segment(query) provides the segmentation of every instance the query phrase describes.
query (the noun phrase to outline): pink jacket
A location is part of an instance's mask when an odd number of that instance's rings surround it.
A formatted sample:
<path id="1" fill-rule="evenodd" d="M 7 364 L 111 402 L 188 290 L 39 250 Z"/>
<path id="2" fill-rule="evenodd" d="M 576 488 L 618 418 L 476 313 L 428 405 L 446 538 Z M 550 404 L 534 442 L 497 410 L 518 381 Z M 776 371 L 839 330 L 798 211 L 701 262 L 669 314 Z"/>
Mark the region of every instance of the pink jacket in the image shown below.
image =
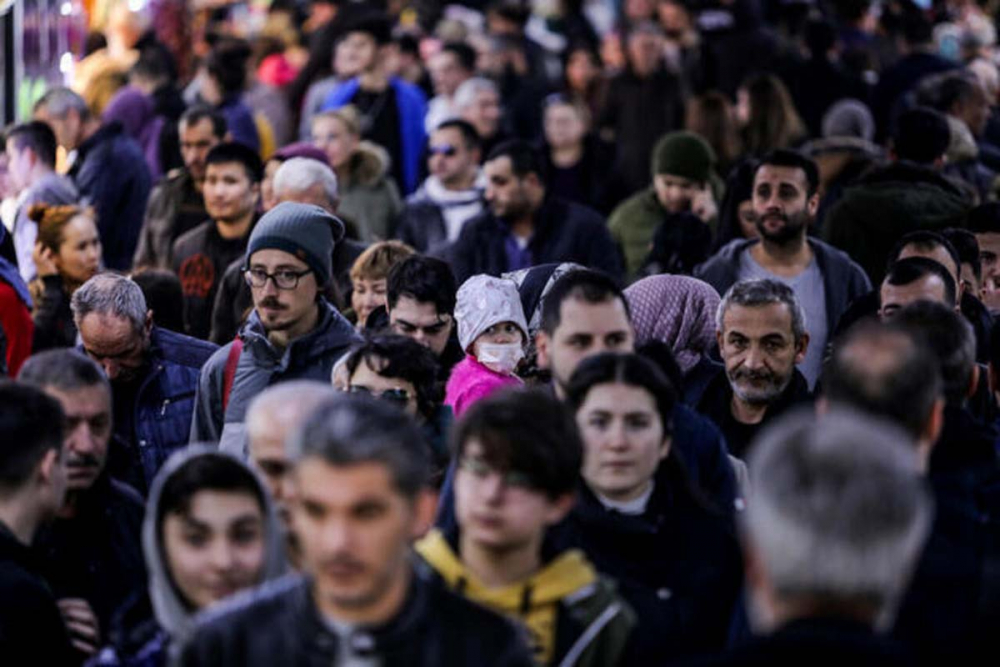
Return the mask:
<path id="1" fill-rule="evenodd" d="M 454 366 L 446 386 L 445 404 L 451 407 L 456 418 L 460 417 L 473 403 L 504 387 L 518 386 L 523 385 L 523 381 L 518 377 L 511 375 L 502 375 L 493 371 L 482 364 L 472 355 L 467 355 L 463 360 Z"/>

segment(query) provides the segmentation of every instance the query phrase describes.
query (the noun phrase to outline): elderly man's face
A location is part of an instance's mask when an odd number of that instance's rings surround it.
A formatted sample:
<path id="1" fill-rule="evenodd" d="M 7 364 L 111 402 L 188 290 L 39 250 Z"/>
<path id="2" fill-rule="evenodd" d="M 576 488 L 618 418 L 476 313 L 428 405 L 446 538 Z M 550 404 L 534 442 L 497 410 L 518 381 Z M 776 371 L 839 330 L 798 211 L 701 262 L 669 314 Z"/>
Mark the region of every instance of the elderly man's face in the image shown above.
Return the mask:
<path id="1" fill-rule="evenodd" d="M 64 461 L 68 491 L 82 491 L 90 488 L 103 470 L 106 461 L 112 429 L 111 398 L 106 386 L 99 384 L 70 390 L 64 390 L 46 386 L 45 392 L 60 402 L 66 416 L 66 432 L 64 450 Z"/>
<path id="2" fill-rule="evenodd" d="M 732 390 L 739 399 L 748 404 L 770 404 L 778 398 L 791 381 L 795 366 L 805 358 L 809 335 L 805 334 L 796 342 L 792 327 L 792 315 L 788 307 L 781 302 L 759 306 L 730 305 L 723 316 L 722 330 L 717 332 L 717 340 Z"/>
<path id="3" fill-rule="evenodd" d="M 139 377 L 145 364 L 152 322 L 151 313 L 147 313 L 147 320 L 144 327 L 137 330 L 130 320 L 115 315 L 92 312 L 87 314 L 79 323 L 79 332 L 86 353 L 102 367 L 112 384 L 127 383 Z"/>

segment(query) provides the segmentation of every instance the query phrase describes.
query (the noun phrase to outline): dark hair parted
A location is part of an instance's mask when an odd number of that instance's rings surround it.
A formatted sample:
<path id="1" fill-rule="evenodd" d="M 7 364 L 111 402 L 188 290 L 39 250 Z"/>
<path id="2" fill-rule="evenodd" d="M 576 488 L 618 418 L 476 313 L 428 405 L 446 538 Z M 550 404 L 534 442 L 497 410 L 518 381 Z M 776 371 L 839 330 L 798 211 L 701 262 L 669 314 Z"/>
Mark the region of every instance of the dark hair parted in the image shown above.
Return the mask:
<path id="1" fill-rule="evenodd" d="M 677 400 L 677 392 L 671 383 L 654 362 L 637 354 L 606 352 L 584 359 L 574 372 L 566 389 L 567 401 L 574 413 L 580 410 L 592 388 L 598 385 L 609 384 L 620 384 L 644 389 L 654 400 L 662 423 L 664 435 L 668 435 L 673 432 L 673 413 Z"/>
<path id="2" fill-rule="evenodd" d="M 47 386 L 62 391 L 72 391 L 97 386 L 104 388 L 111 395 L 111 387 L 108 379 L 96 362 L 76 350 L 65 348 L 47 350 L 33 355 L 21 367 L 18 377 L 18 381 L 44 390 Z"/>
<path id="3" fill-rule="evenodd" d="M 788 149 L 776 149 L 763 156 L 757 164 L 753 174 L 755 178 L 761 167 L 768 166 L 794 168 L 802 170 L 806 178 L 808 196 L 815 194 L 819 185 L 819 172 L 815 162 L 811 159 L 796 151 Z"/>
<path id="4" fill-rule="evenodd" d="M 195 104 L 185 110 L 180 117 L 179 121 L 179 125 L 183 127 L 190 127 L 199 123 L 203 120 L 208 120 L 211 122 L 213 135 L 220 140 L 224 138 L 228 130 L 227 121 L 223 115 L 209 106 L 204 104 Z"/>
<path id="5" fill-rule="evenodd" d="M 954 307 L 957 297 L 957 285 L 952 275 L 945 266 L 934 260 L 923 257 L 909 257 L 904 259 L 897 260 L 888 267 L 885 280 L 889 285 L 900 286 L 907 285 L 930 275 L 934 275 L 940 278 L 944 284 L 945 290 L 945 298 L 949 306 Z"/>
<path id="6" fill-rule="evenodd" d="M 393 265 L 387 277 L 387 302 L 388 310 L 393 310 L 401 297 L 409 297 L 420 303 L 433 303 L 439 314 L 452 314 L 455 307 L 457 289 L 454 276 L 448 264 L 438 259 L 420 255 L 412 255 Z"/>
<path id="7" fill-rule="evenodd" d="M 29 480 L 40 462 L 49 450 L 61 451 L 63 444 L 65 416 L 62 408 L 58 401 L 44 393 L 41 389 L 20 383 L 5 380 L 0 382 L 0 433 L 3 433 L 4 444 L 0 449 L 0 496 L 19 490 Z"/>
<path id="8" fill-rule="evenodd" d="M 561 323 L 561 307 L 564 302 L 571 299 L 577 299 L 590 304 L 599 304 L 617 300 L 621 302 L 629 318 L 631 317 L 627 300 L 618 284 L 606 274 L 596 270 L 581 269 L 568 272 L 554 283 L 543 301 L 541 328 L 545 333 L 552 335 Z"/>
<path id="9" fill-rule="evenodd" d="M 456 129 L 462 136 L 467 150 L 481 149 L 481 138 L 473 125 L 467 121 L 457 118 L 453 118 L 440 123 L 434 130 L 434 132 L 449 129 Z"/>
<path id="10" fill-rule="evenodd" d="M 205 160 L 206 166 L 216 164 L 238 163 L 243 166 L 248 178 L 252 184 L 260 183 L 263 177 L 263 164 L 259 155 L 256 151 L 242 144 L 234 142 L 224 142 L 213 147 L 208 153 Z"/>
<path id="11" fill-rule="evenodd" d="M 954 262 L 956 272 L 960 272 L 961 260 L 958 252 L 953 245 L 943 234 L 928 230 L 917 230 L 906 234 L 895 244 L 888 256 L 887 268 L 897 261 L 905 247 L 912 246 L 921 252 L 930 252 L 939 247 L 944 249 Z"/>
<path id="12" fill-rule="evenodd" d="M 506 157 L 510 160 L 513 174 L 520 180 L 530 174 L 534 173 L 542 184 L 546 183 L 546 169 L 541 152 L 528 142 L 520 139 L 513 139 L 501 143 L 492 149 L 487 156 L 485 162 L 489 162 Z"/>
<path id="13" fill-rule="evenodd" d="M 11 143 L 19 150 L 30 149 L 43 164 L 50 168 L 55 168 L 57 149 L 57 140 L 53 131 L 49 125 L 40 121 L 31 121 L 26 123 L 13 126 L 5 134 L 6 141 Z"/>
<path id="14" fill-rule="evenodd" d="M 583 453 L 582 443 L 574 418 L 558 400 L 549 394 L 534 390 L 509 390 L 496 393 L 475 403 L 461 418 L 453 431 L 452 448 L 456 459 L 461 459 L 470 442 L 475 441 L 482 447 L 484 461 L 500 470 L 517 472 L 527 477 L 532 487 L 553 499 L 574 491 L 578 483 Z"/>
<path id="15" fill-rule="evenodd" d="M 412 384 L 416 391 L 417 409 L 424 418 L 432 419 L 443 398 L 441 388 L 437 382 L 438 364 L 436 356 L 430 349 L 405 336 L 390 334 L 382 334 L 368 337 L 358 346 L 353 349 L 345 363 L 351 377 L 362 363 L 365 363 L 371 370 L 380 376 L 388 378 L 399 378 Z"/>

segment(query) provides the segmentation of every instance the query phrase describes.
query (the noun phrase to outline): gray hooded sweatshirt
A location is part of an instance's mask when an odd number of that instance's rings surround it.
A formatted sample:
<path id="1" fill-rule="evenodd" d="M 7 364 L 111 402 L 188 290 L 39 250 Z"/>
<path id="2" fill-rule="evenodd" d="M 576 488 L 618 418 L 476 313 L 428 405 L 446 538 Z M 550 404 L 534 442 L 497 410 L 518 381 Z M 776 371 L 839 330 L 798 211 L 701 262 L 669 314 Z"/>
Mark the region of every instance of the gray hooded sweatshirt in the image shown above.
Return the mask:
<path id="1" fill-rule="evenodd" d="M 156 522 L 161 493 L 165 483 L 183 464 L 197 456 L 216 456 L 229 458 L 244 467 L 248 466 L 237 458 L 211 447 L 194 445 L 178 451 L 167 460 L 154 480 L 149 494 L 142 532 L 142 545 L 149 575 L 149 593 L 157 622 L 170 638 L 168 650 L 170 657 L 174 657 L 195 629 L 198 614 L 187 606 L 171 579 L 164 562 L 162 545 L 157 533 Z M 264 534 L 265 553 L 261 584 L 279 577 L 286 573 L 288 569 L 285 558 L 284 534 L 268 492 L 258 476 L 253 473 L 265 501 Z"/>

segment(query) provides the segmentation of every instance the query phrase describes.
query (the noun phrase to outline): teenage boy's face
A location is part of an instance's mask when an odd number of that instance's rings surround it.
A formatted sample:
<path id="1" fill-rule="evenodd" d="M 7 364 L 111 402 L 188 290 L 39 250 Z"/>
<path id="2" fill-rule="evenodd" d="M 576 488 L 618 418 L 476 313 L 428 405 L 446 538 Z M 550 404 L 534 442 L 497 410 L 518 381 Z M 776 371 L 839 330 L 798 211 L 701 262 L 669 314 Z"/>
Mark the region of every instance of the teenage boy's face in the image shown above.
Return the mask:
<path id="1" fill-rule="evenodd" d="M 692 180 L 669 174 L 657 174 L 654 178 L 654 185 L 658 201 L 664 209 L 671 213 L 677 213 L 690 210 L 692 200 L 700 188 L 700 184 Z"/>
<path id="2" fill-rule="evenodd" d="M 369 69 L 375 63 L 378 52 L 378 45 L 372 36 L 363 32 L 350 32 L 337 43 L 335 55 L 335 65 L 338 75 L 345 77 L 355 76 Z"/>
<path id="3" fill-rule="evenodd" d="M 526 547 L 536 542 L 539 547 L 546 528 L 562 519 L 571 506 L 569 502 L 551 499 L 543 492 L 530 487 L 525 476 L 515 471 L 499 471 L 484 460 L 484 449 L 478 441 L 472 440 L 467 445 L 460 459 L 455 480 L 456 513 L 463 540 L 471 540 L 481 547 L 501 551 Z"/>

